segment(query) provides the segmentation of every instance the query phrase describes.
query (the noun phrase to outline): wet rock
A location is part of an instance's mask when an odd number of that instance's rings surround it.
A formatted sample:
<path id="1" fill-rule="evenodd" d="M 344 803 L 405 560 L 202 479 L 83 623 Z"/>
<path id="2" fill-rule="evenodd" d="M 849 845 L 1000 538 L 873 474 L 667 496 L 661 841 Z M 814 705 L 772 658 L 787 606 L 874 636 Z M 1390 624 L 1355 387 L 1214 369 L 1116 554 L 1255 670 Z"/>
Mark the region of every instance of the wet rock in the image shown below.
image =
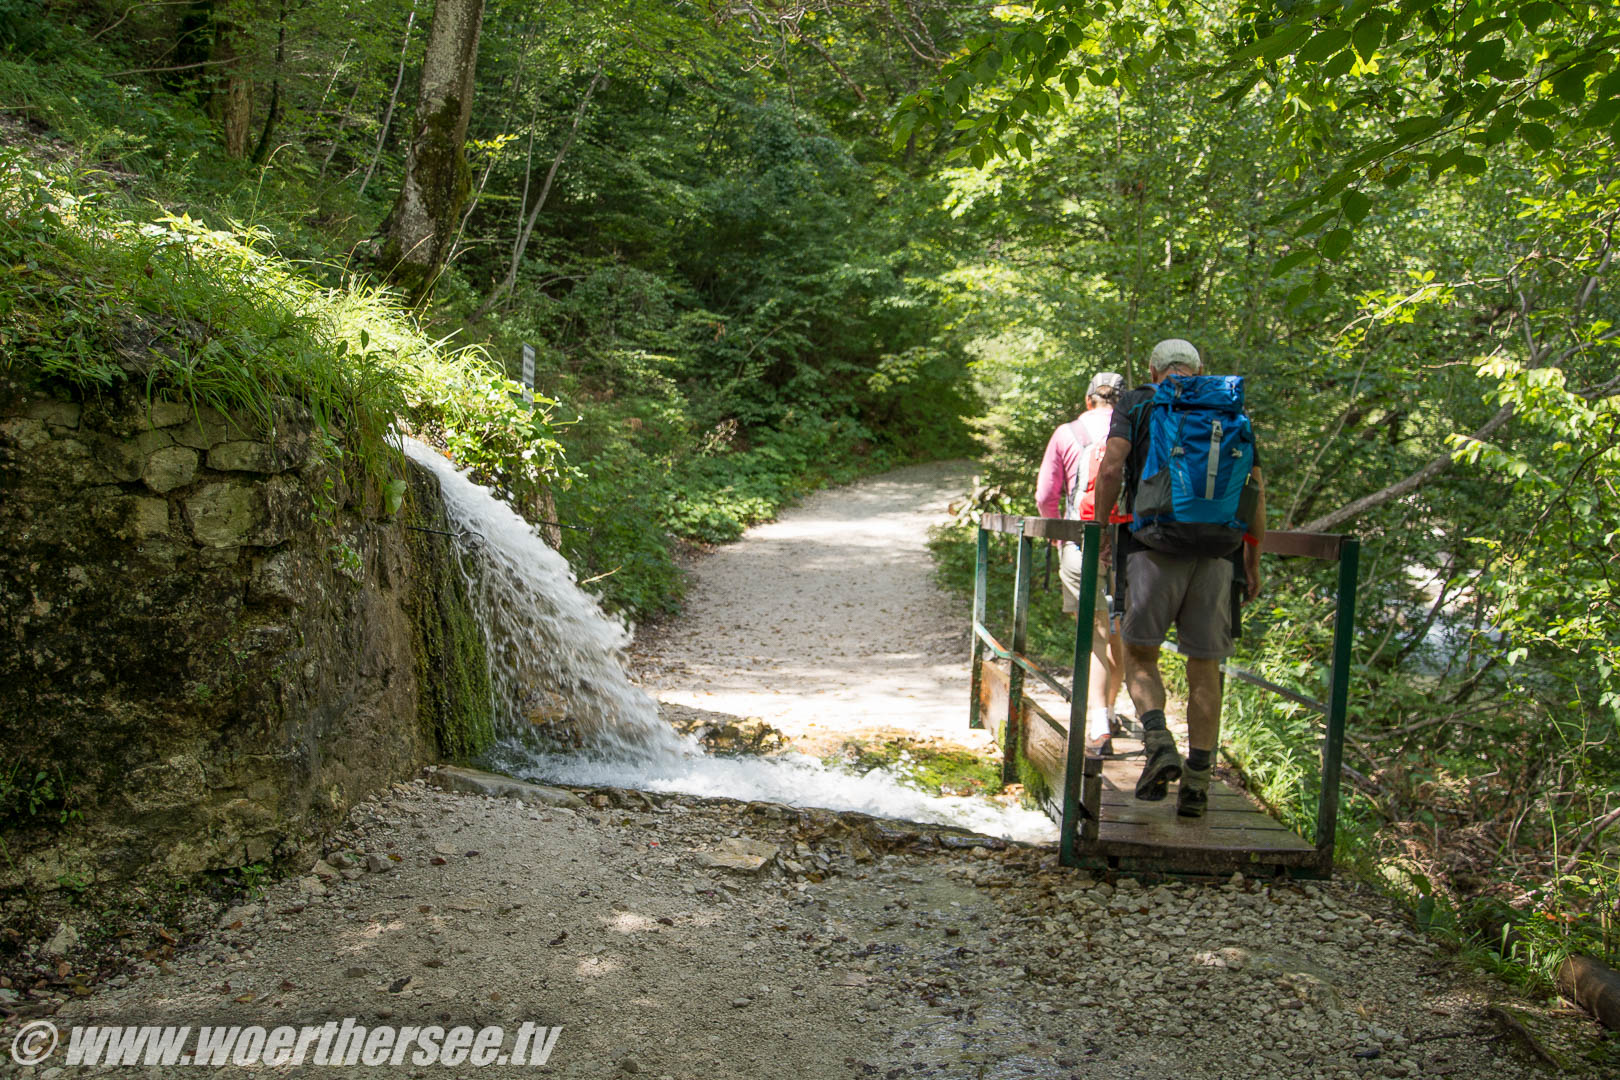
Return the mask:
<path id="1" fill-rule="evenodd" d="M 82 408 L 78 403 L 59 401 L 52 399 L 43 399 L 33 403 L 24 410 L 24 416 L 50 426 L 74 429 L 79 427 L 82 412 Z"/>
<path id="2" fill-rule="evenodd" d="M 446 790 L 498 798 L 512 798 L 531 805 L 571 809 L 583 809 L 587 804 L 576 795 L 564 789 L 531 783 L 478 770 L 454 766 L 442 766 L 429 776 L 433 783 Z"/>
<path id="3" fill-rule="evenodd" d="M 207 466 L 214 470 L 266 473 L 277 473 L 301 467 L 307 461 L 310 439 L 305 432 L 301 438 L 289 438 L 270 443 L 255 441 L 232 441 L 221 443 L 208 451 Z"/>
<path id="4" fill-rule="evenodd" d="M 146 539 L 167 533 L 170 521 L 169 506 L 166 500 L 135 496 L 131 498 L 132 512 L 129 517 L 130 529 L 136 539 Z"/>
<path id="5" fill-rule="evenodd" d="M 195 450 L 178 446 L 169 446 L 156 451 L 147 458 L 142 469 L 141 478 L 148 487 L 155 492 L 162 494 L 191 484 L 195 477 L 198 464 L 198 455 Z"/>
<path id="6" fill-rule="evenodd" d="M 153 428 L 163 428 L 176 426 L 186 423 L 194 418 L 194 409 L 190 404 L 159 399 L 151 402 L 146 419 Z"/>

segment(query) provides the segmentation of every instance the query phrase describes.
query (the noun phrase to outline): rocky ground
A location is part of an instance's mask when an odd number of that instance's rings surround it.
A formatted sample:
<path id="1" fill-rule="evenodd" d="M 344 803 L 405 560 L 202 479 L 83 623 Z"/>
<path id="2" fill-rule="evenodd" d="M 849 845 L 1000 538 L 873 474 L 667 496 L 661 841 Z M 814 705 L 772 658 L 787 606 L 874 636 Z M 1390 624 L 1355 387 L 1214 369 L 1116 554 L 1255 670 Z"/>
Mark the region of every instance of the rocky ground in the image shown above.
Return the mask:
<path id="1" fill-rule="evenodd" d="M 315 873 L 288 878 L 219 916 L 217 925 L 88 997 L 67 1001 L 52 1019 L 61 1027 L 90 1022 L 297 1024 L 351 1017 L 364 1024 L 562 1025 L 546 1074 L 568 1077 L 781 1078 L 938 1076 L 955 1078 L 1508 1077 L 1539 1075 L 1534 1058 L 1485 1010 L 1502 988 L 1468 979 L 1375 897 L 1347 882 L 1323 886 L 1243 881 L 1195 884 L 1108 880 L 1057 868 L 1052 853 L 825 812 L 629 793 L 598 795 L 572 809 L 440 791 L 417 781 L 356 809 Z M 1542 1043 L 1572 1062 L 1588 1047 L 1590 1027 L 1526 1012 Z M 48 1064 L 15 1072 L 47 1078 L 80 1072 Z M 293 1076 L 321 1070 L 309 1065 L 272 1071 Z M 537 1070 L 489 1066 L 491 1075 Z"/>

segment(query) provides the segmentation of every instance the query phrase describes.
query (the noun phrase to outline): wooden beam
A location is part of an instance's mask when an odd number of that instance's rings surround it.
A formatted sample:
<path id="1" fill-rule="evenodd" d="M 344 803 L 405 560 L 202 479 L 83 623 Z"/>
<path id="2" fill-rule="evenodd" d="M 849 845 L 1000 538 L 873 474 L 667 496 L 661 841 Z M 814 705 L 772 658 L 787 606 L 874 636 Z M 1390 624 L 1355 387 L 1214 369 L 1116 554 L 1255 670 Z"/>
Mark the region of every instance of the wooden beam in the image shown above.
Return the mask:
<path id="1" fill-rule="evenodd" d="M 1081 543 L 1086 523 L 1075 520 L 1034 517 L 1023 517 L 1015 515 L 986 514 L 981 517 L 980 527 L 991 532 L 1019 534 L 1022 522 L 1022 535 L 1026 537 Z"/>
<path id="2" fill-rule="evenodd" d="M 1335 562 L 1339 559 L 1344 536 L 1335 534 L 1269 531 L 1261 542 L 1261 553 L 1314 558 Z"/>
<path id="3" fill-rule="evenodd" d="M 1078 543 L 1082 540 L 1086 523 L 1073 520 L 998 514 L 984 514 L 979 526 L 988 531 L 1029 537 Z M 1262 553 L 1337 561 L 1344 537 L 1338 534 L 1280 531 L 1269 531 L 1261 544 Z"/>

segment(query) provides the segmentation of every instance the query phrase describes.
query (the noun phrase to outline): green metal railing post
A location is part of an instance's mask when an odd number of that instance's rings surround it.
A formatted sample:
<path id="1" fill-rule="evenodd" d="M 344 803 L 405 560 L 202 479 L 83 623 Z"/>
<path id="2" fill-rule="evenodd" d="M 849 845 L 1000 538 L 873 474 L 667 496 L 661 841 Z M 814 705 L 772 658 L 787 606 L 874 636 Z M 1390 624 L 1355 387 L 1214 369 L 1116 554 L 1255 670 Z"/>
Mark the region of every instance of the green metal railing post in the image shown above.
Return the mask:
<path id="1" fill-rule="evenodd" d="M 1033 540 L 1024 533 L 1023 522 L 1018 527 L 1018 542 L 1011 650 L 1016 657 L 1024 656 L 1026 647 L 1028 612 L 1031 588 Z M 1024 673 L 1020 665 L 1014 662 L 1009 665 L 1007 710 L 1002 736 L 1003 750 L 1002 783 L 1016 783 L 1022 719 L 1022 692 Z"/>
<path id="2" fill-rule="evenodd" d="M 1081 582 L 1077 604 L 1077 621 L 1073 658 L 1073 669 L 1060 830 L 1060 863 L 1073 866 L 1077 859 L 1075 850 L 1077 833 L 1084 829 L 1087 839 L 1096 839 L 1096 822 L 1088 808 L 1082 825 L 1082 786 L 1085 763 L 1085 738 L 1091 656 L 1094 640 L 1094 613 L 1100 545 L 1100 527 L 1095 522 L 1085 525 L 1082 547 Z"/>
<path id="3" fill-rule="evenodd" d="M 972 620 L 976 629 L 973 635 L 971 677 L 971 693 L 969 723 L 970 729 L 982 729 L 984 725 L 981 700 L 982 688 L 982 666 L 985 650 L 984 643 L 976 628 L 982 626 L 987 615 L 989 531 L 981 526 L 977 529 L 977 549 Z"/>
<path id="4" fill-rule="evenodd" d="M 1340 785 L 1354 630 L 1355 605 L 1359 564 L 1359 540 L 1346 537 L 1340 549 L 1332 665 L 1326 722 L 1326 735 L 1322 753 L 1321 792 L 1316 832 L 1320 872 L 1329 876 L 1332 871 L 1337 819 L 1340 799 Z"/>

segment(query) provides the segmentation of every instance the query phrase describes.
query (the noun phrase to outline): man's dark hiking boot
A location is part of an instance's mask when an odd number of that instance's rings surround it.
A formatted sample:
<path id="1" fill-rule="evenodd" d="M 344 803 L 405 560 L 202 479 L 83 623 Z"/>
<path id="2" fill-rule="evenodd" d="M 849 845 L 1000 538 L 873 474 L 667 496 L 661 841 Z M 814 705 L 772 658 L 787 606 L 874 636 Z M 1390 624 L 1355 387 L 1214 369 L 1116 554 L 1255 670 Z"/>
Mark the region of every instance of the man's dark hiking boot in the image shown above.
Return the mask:
<path id="1" fill-rule="evenodd" d="M 1208 788 L 1210 780 L 1210 770 L 1193 770 L 1187 767 L 1182 773 L 1178 791 L 1177 814 L 1182 817 L 1197 818 L 1204 816 L 1208 803 Z"/>
<path id="2" fill-rule="evenodd" d="M 1142 773 L 1136 785 L 1135 796 L 1138 800 L 1155 802 L 1163 800 L 1167 796 L 1169 783 L 1178 780 L 1182 774 L 1182 759 L 1176 748 L 1174 737 L 1167 729 L 1144 732 L 1143 742 L 1146 759 Z"/>

